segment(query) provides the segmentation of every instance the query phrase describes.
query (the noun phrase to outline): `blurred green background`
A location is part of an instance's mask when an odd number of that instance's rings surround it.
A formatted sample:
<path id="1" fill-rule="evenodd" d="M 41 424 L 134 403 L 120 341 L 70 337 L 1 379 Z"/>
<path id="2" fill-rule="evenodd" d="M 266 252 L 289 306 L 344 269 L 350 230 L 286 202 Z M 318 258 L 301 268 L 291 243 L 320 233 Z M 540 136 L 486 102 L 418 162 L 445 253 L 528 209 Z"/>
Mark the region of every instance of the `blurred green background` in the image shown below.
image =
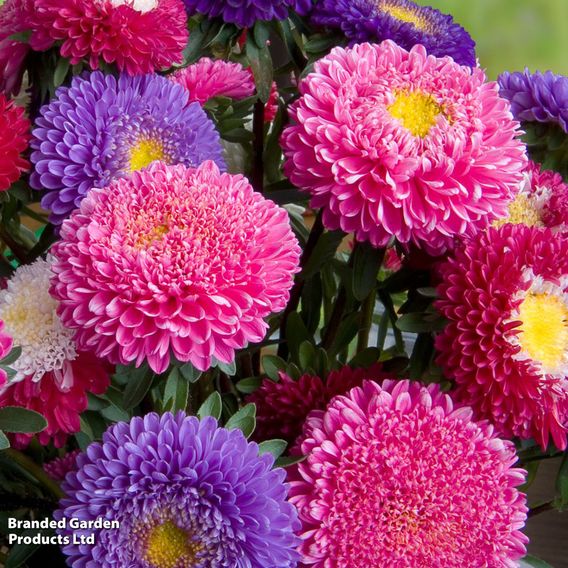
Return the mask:
<path id="1" fill-rule="evenodd" d="M 568 75 L 568 0 L 418 0 L 419 4 L 432 6 L 443 12 L 448 13 L 470 33 L 477 44 L 477 53 L 482 67 L 486 68 L 490 78 L 495 79 L 499 73 L 505 70 L 523 70 L 526 66 L 532 71 L 539 70 L 544 71 L 549 69 L 556 73 Z"/>

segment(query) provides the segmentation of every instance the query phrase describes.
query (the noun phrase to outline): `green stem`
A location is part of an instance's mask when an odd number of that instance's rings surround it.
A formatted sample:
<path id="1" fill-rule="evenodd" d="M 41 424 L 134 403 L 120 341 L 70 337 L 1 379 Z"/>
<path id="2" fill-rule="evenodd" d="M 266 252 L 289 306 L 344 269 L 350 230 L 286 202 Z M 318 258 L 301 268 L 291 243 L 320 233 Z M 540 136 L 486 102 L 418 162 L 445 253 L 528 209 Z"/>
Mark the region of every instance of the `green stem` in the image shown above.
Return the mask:
<path id="1" fill-rule="evenodd" d="M 553 510 L 554 510 L 553 502 L 552 500 L 544 503 L 535 507 L 530 509 L 527 516 L 530 518 L 539 514 Z"/>
<path id="2" fill-rule="evenodd" d="M 53 496 L 59 500 L 65 495 L 56 481 L 51 478 L 45 471 L 26 455 L 19 451 L 12 448 L 3 451 L 7 456 L 24 469 L 39 481 Z"/>
<path id="3" fill-rule="evenodd" d="M 372 326 L 372 322 L 376 301 L 376 289 L 374 288 L 364 301 L 361 308 L 363 316 L 360 330 L 358 334 L 357 347 L 356 352 L 358 353 L 368 347 L 369 337 Z"/>

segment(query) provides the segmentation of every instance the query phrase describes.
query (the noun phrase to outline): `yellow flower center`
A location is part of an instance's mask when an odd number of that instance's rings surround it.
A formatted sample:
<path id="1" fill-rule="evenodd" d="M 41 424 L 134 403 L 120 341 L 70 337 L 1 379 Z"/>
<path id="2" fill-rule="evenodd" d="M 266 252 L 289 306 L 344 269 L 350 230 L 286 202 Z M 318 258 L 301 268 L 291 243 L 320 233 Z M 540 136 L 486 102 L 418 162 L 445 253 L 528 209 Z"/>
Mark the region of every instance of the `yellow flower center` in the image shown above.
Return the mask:
<path id="1" fill-rule="evenodd" d="M 561 297 L 545 293 L 535 294 L 529 293 L 525 298 L 519 308 L 519 319 L 523 322 L 520 328 L 519 341 L 522 349 L 531 359 L 540 363 L 544 372 L 553 374 L 562 367 L 568 348 L 568 307 Z"/>
<path id="2" fill-rule="evenodd" d="M 166 157 L 162 143 L 158 140 L 149 138 L 140 138 L 132 148 L 130 156 L 130 172 L 138 171 L 146 167 L 155 161 L 164 161 Z"/>
<path id="3" fill-rule="evenodd" d="M 508 217 L 496 220 L 493 224 L 497 228 L 507 223 L 522 224 L 531 227 L 540 227 L 544 226 L 534 198 L 524 193 L 520 193 L 516 197 L 509 205 L 508 212 Z"/>
<path id="4" fill-rule="evenodd" d="M 417 29 L 423 31 L 430 31 L 431 25 L 429 21 L 427 20 L 414 10 L 399 6 L 394 2 L 383 1 L 379 5 L 379 9 L 388 14 L 399 21 L 412 24 Z"/>
<path id="5" fill-rule="evenodd" d="M 189 566 L 196 561 L 196 555 L 201 549 L 200 545 L 190 540 L 188 534 L 182 529 L 178 527 L 171 521 L 168 521 L 153 528 L 148 537 L 145 554 L 145 558 L 154 568 L 175 568 L 180 565 L 185 566 Z"/>
<path id="6" fill-rule="evenodd" d="M 443 113 L 443 108 L 431 95 L 417 91 L 410 92 L 404 91 L 400 91 L 395 94 L 395 101 L 386 108 L 393 117 L 401 121 L 402 125 L 409 130 L 412 134 L 424 138 L 429 132 L 430 128 L 436 124 L 437 117 Z"/>

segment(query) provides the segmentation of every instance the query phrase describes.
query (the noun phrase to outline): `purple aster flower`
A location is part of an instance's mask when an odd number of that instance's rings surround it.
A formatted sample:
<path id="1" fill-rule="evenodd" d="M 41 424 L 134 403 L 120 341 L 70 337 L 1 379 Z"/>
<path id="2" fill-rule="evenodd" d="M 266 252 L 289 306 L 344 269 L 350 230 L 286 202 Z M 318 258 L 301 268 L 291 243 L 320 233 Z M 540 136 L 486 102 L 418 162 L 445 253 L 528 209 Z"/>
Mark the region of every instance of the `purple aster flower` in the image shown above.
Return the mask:
<path id="1" fill-rule="evenodd" d="M 270 21 L 274 19 L 281 20 L 287 17 L 290 8 L 304 15 L 311 7 L 311 0 L 184 0 L 187 9 L 189 14 L 201 13 L 211 18 L 220 17 L 226 22 L 236 24 L 241 27 L 250 27 L 258 20 Z"/>
<path id="2" fill-rule="evenodd" d="M 312 13 L 312 19 L 314 23 L 340 29 L 352 43 L 370 42 L 374 43 L 390 39 L 409 51 L 415 44 L 422 44 L 429 54 L 439 57 L 450 56 L 460 65 L 476 66 L 475 43 L 468 33 L 459 25 L 453 21 L 452 16 L 444 14 L 433 8 L 420 6 L 409 0 L 319 0 Z"/>
<path id="3" fill-rule="evenodd" d="M 30 180 L 33 188 L 46 191 L 41 203 L 43 207 L 51 211 L 50 220 L 59 225 L 79 204 L 90 188 L 106 186 L 113 178 L 120 177 L 145 167 L 156 160 L 196 167 L 202 162 L 209 159 L 224 167 L 220 137 L 213 124 L 198 103 L 189 103 L 188 94 L 181 86 L 156 75 L 128 76 L 124 74 L 117 78 L 99 71 L 73 78 L 71 86 L 58 88 L 54 99 L 42 108 L 33 131 L 31 159 L 35 168 Z"/>
<path id="4" fill-rule="evenodd" d="M 295 508 L 286 501 L 288 486 L 284 482 L 285 470 L 272 468 L 274 459 L 270 454 L 258 455 L 258 445 L 247 442 L 241 431 L 220 428 L 213 418 L 197 419 L 180 412 L 175 415 L 153 413 L 114 425 L 104 434 L 102 443 L 93 443 L 77 459 L 78 470 L 68 474 L 62 487 L 66 494 L 55 517 L 68 519 L 118 521 L 119 527 L 75 530 L 75 535 L 95 535 L 95 545 L 68 544 L 62 548 L 71 567 L 186 568 L 291 568 L 297 566 L 299 541 L 294 533 L 299 527 Z M 62 534 L 71 536 L 71 530 L 65 529 Z"/>
<path id="5" fill-rule="evenodd" d="M 501 96 L 509 100 L 511 104 L 511 109 L 516 119 L 522 122 L 539 122 L 544 123 L 553 122 L 560 125 L 564 132 L 568 133 L 568 77 L 553 74 L 550 70 L 544 73 L 538 72 L 532 74 L 526 68 L 524 72 L 503 73 L 498 79 Z"/>

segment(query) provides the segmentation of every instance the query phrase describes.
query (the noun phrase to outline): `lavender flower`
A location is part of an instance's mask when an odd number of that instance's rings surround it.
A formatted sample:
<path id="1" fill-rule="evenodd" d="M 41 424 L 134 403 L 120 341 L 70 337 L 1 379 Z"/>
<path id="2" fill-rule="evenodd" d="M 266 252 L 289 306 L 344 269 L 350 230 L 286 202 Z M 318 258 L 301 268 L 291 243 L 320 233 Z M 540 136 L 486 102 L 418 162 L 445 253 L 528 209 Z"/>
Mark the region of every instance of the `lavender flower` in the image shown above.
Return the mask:
<path id="1" fill-rule="evenodd" d="M 61 87 L 51 102 L 43 107 L 33 132 L 31 159 L 36 169 L 31 176 L 32 188 L 46 191 L 41 203 L 44 208 L 51 211 L 50 221 L 59 225 L 79 204 L 90 188 L 106 186 L 112 179 L 143 168 L 156 160 L 195 166 L 210 158 L 224 167 L 220 138 L 213 124 L 198 103 L 188 103 L 188 95 L 182 87 L 156 75 L 130 76 L 122 75 L 118 78 L 98 72 L 74 78 L 70 87 Z"/>
<path id="2" fill-rule="evenodd" d="M 416 44 L 423 44 L 429 54 L 439 57 L 450 56 L 458 63 L 472 67 L 476 65 L 475 43 L 470 36 L 461 26 L 454 22 L 452 16 L 443 14 L 434 8 L 420 6 L 409 0 L 319 0 L 312 13 L 312 20 L 317 24 L 340 29 L 352 43 L 370 42 L 374 43 L 389 39 L 408 50 Z"/>
<path id="3" fill-rule="evenodd" d="M 197 419 L 180 412 L 175 415 L 153 413 L 114 425 L 104 434 L 102 443 L 93 443 L 77 459 L 78 471 L 69 473 L 63 486 L 66 495 L 54 517 L 94 522 L 96 518 L 119 522 L 119 528 L 74 530 L 76 537 L 96 533 L 94 546 L 71 544 L 62 547 L 70 566 L 158 568 L 179 568 L 189 566 L 196 568 L 293 568 L 300 557 L 296 551 L 299 541 L 293 532 L 299 528 L 295 508 L 286 501 L 287 489 L 284 469 L 272 469 L 273 459 L 270 454 L 258 455 L 258 445 L 247 442 L 241 431 L 221 429 L 213 418 Z"/>

